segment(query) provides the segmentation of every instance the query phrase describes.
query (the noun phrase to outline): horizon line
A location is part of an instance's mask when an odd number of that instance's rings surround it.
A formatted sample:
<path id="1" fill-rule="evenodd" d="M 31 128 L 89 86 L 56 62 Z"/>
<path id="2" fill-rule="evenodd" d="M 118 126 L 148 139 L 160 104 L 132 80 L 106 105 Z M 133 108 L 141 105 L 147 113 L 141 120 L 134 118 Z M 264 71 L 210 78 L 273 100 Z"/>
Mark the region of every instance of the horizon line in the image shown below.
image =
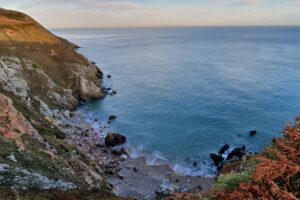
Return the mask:
<path id="1" fill-rule="evenodd" d="M 116 27 L 118 26 L 106 27 L 96 27 L 98 26 L 92 27 L 47 27 L 47 29 L 71 29 L 69 30 L 76 29 L 127 29 L 150 28 L 217 28 L 236 27 L 299 27 L 300 29 L 300 24 L 298 25 L 198 25 L 192 26 L 186 25 L 188 26 L 183 25 L 177 26 L 122 26 Z"/>

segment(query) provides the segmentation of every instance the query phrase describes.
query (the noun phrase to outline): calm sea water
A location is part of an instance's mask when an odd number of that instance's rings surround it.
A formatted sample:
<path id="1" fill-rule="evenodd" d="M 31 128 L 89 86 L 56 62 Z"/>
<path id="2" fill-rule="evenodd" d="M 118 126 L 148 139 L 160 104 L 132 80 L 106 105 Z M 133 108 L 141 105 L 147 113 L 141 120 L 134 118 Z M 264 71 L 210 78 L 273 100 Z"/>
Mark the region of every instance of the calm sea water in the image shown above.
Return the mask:
<path id="1" fill-rule="evenodd" d="M 244 145 L 251 151 L 259 151 L 269 144 L 272 138 L 280 136 L 283 128 L 287 122 L 292 122 L 295 115 L 300 114 L 300 28 L 292 27 L 252 27 L 208 28 L 156 28 L 134 29 L 95 29 L 73 30 L 53 30 L 56 34 L 78 44 L 82 47 L 79 51 L 91 60 L 96 62 L 105 74 L 111 74 L 113 79 L 104 81 L 105 85 L 113 88 L 118 92 L 116 96 L 108 97 L 104 100 L 89 103 L 80 109 L 92 118 L 104 120 L 111 114 L 117 115 L 118 119 L 112 125 L 110 129 L 128 136 L 129 144 L 137 150 L 141 150 L 166 159 L 174 163 L 178 163 L 192 169 L 191 159 L 199 162 L 209 160 L 208 154 L 217 150 L 226 143 L 234 147 Z M 258 132 L 257 136 L 250 138 L 247 133 L 255 128 Z"/>

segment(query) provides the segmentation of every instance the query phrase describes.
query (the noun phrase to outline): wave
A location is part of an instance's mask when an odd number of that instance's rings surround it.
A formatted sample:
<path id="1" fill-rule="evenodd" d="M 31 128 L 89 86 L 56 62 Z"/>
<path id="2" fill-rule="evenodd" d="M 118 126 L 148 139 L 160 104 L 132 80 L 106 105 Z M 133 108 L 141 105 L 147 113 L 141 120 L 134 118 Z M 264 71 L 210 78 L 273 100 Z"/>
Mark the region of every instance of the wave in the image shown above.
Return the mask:
<path id="1" fill-rule="evenodd" d="M 197 166 L 192 166 L 192 162 L 190 159 L 186 160 L 181 160 L 177 161 L 169 160 L 162 152 L 158 151 L 148 152 L 145 148 L 143 144 L 137 146 L 131 145 L 129 140 L 127 145 L 130 149 L 130 157 L 135 158 L 144 157 L 148 165 L 159 165 L 168 164 L 172 168 L 175 173 L 186 176 L 192 176 L 211 177 L 215 176 L 217 171 L 216 167 L 208 160 L 207 161 L 197 162 Z M 104 139 L 109 131 L 109 125 L 107 122 L 99 121 L 100 120 L 95 121 L 95 118 L 92 113 L 83 112 L 79 108 L 79 112 L 84 115 L 86 120 L 98 133 L 100 139 L 104 140 Z M 223 155 L 225 159 L 228 154 L 232 149 L 228 149 Z"/>

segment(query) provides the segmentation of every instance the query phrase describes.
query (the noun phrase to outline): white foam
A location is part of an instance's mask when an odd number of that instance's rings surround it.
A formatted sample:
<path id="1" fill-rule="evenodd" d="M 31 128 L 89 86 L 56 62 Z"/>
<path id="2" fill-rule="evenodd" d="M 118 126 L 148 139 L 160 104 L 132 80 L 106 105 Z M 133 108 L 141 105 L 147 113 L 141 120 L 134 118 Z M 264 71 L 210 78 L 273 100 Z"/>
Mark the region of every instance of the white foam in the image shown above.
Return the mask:
<path id="1" fill-rule="evenodd" d="M 189 167 L 176 163 L 173 168 L 174 172 L 175 172 L 182 175 L 189 176 L 195 176 L 208 177 L 212 177 L 216 175 L 217 169 L 214 167 L 208 162 L 202 162 L 197 168 L 193 168 Z"/>

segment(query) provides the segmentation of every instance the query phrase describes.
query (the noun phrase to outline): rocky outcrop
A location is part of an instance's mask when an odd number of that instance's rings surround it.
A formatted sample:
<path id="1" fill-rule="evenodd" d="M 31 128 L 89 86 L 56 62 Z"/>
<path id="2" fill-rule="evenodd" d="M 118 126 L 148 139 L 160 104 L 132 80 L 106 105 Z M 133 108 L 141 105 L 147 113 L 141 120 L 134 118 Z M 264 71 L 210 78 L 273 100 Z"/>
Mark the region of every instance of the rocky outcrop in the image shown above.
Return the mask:
<path id="1" fill-rule="evenodd" d="M 40 137 L 38 133 L 21 113 L 17 111 L 13 105 L 12 100 L 9 98 L 0 93 L 0 106 L 1 110 L 0 115 L 0 133 L 3 137 L 8 139 L 15 140 L 17 145 L 21 150 L 25 150 L 25 146 L 21 138 L 22 135 L 27 134 L 30 136 L 35 137 Z"/>
<path id="2" fill-rule="evenodd" d="M 76 108 L 80 100 L 87 101 L 93 99 L 102 98 L 104 94 L 101 89 L 101 81 L 103 74 L 94 63 L 89 62 L 86 58 L 79 54 L 74 49 L 76 46 L 64 39 L 55 36 L 30 17 L 22 13 L 3 9 L 0 9 L 0 87 L 17 95 L 29 106 L 37 106 L 36 101 L 45 109 L 45 103 L 49 108 L 60 107 L 70 109 Z"/>
<path id="3" fill-rule="evenodd" d="M 13 167 L 6 164 L 0 164 L 0 186 L 3 186 L 9 188 L 9 187 L 13 187 L 17 189 L 33 189 L 48 190 L 53 189 L 68 190 L 75 189 L 78 187 L 73 183 L 64 181 L 60 179 L 58 180 L 49 179 L 49 178 L 38 173 L 34 173 L 30 172 L 27 170 L 16 167 Z"/>

